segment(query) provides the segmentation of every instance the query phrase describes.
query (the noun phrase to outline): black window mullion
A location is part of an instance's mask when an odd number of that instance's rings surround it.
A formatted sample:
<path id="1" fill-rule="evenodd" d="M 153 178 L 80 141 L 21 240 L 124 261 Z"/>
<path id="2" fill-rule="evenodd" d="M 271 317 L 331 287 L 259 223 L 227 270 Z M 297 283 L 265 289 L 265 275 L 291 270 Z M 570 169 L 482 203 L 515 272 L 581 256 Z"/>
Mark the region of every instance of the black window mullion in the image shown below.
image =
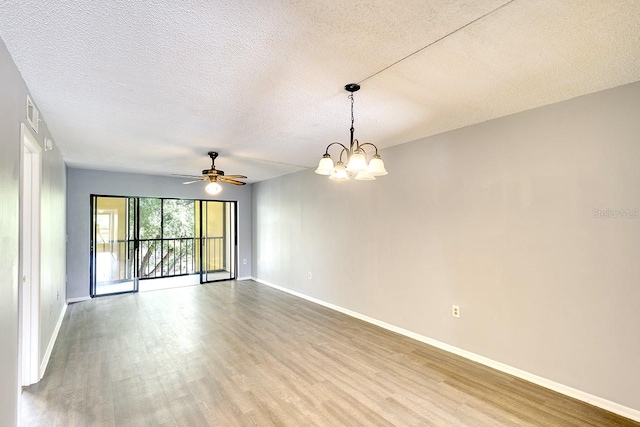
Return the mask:
<path id="1" fill-rule="evenodd" d="M 160 201 L 161 201 L 160 206 L 161 223 L 160 236 L 160 274 L 162 278 L 164 271 L 163 259 L 164 257 L 164 208 L 163 210 L 164 204 L 164 199 L 161 198 Z"/>

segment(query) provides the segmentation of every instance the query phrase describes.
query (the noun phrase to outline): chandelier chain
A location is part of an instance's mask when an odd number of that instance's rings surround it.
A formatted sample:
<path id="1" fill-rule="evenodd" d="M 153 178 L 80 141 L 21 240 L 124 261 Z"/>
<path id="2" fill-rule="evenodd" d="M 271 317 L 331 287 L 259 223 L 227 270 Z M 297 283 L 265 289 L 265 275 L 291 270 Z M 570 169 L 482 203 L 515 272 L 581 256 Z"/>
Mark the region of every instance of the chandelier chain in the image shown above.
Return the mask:
<path id="1" fill-rule="evenodd" d="M 352 92 L 349 96 L 349 97 L 351 101 L 351 128 L 353 128 L 354 124 L 354 96 Z"/>

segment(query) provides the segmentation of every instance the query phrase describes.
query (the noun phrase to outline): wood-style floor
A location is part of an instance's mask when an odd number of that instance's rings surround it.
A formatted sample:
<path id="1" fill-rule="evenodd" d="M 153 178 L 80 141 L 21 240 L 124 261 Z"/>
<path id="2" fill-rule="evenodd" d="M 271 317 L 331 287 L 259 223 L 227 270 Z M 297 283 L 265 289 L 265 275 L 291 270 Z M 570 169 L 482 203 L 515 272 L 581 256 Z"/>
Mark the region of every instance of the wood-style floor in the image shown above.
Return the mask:
<path id="1" fill-rule="evenodd" d="M 34 426 L 308 426 L 640 426 L 634 422 L 434 348 L 267 287 L 249 281 L 221 283 L 97 299 L 70 305 L 43 381 L 23 391 L 23 426 Z"/>

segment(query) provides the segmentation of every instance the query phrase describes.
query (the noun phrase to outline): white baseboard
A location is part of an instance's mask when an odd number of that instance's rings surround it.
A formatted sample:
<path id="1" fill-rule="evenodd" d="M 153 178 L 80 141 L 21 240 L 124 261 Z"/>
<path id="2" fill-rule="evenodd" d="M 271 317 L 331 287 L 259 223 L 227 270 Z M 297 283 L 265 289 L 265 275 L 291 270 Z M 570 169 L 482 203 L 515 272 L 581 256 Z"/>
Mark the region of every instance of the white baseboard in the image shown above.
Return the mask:
<path id="1" fill-rule="evenodd" d="M 89 296 L 83 296 L 85 297 L 67 298 L 66 302 L 68 304 L 85 301 L 90 300 L 91 300 L 91 297 Z"/>
<path id="2" fill-rule="evenodd" d="M 295 291 L 280 286 L 255 277 L 250 278 L 259 283 L 323 306 L 383 328 L 449 352 L 508 374 L 587 403 L 636 421 L 640 421 L 640 411 L 573 388 L 488 358 L 428 337 L 410 331 L 353 311 Z"/>
<path id="3" fill-rule="evenodd" d="M 241 277 L 238 277 L 234 280 L 238 281 L 241 281 L 252 280 L 252 277 L 250 276 L 245 276 Z"/>
<path id="4" fill-rule="evenodd" d="M 43 378 L 45 372 L 50 359 L 51 354 L 65 315 L 67 308 L 68 304 L 66 302 L 62 309 L 47 348 L 40 366 L 39 380 Z"/>

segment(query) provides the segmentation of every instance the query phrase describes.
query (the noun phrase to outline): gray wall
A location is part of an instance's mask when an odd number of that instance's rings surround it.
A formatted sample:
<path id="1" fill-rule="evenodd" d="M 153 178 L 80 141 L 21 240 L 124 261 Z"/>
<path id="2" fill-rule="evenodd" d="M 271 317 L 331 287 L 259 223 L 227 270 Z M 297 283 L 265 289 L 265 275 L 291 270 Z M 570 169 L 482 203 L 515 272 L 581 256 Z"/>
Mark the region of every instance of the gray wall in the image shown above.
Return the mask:
<path id="1" fill-rule="evenodd" d="M 17 422 L 18 356 L 18 286 L 19 264 L 19 207 L 21 155 L 20 124 L 25 122 L 27 88 L 4 45 L 0 39 L 0 273 L 0 426 L 15 426 Z M 63 308 L 65 299 L 65 167 L 59 152 L 55 150 L 42 153 L 41 236 L 41 303 L 40 362 L 43 357 Z M 43 120 L 36 135 L 38 142 L 42 147 L 45 136 L 51 137 Z"/>
<path id="2" fill-rule="evenodd" d="M 41 364 L 51 340 L 57 323 L 66 300 L 66 167 L 61 155 L 54 143 L 53 151 L 42 152 L 41 227 L 41 278 L 40 301 L 40 355 L 39 359 Z M 43 145 L 43 122 L 41 122 L 38 136 L 40 144 Z"/>
<path id="3" fill-rule="evenodd" d="M 632 408 L 640 410 L 640 261 L 640 218 L 596 218 L 593 209 L 640 209 L 640 82 L 476 125 L 383 150 L 382 154 L 390 174 L 372 182 L 333 182 L 308 170 L 253 185 L 253 247 L 255 277 L 343 307 Z M 461 307 L 461 319 L 451 317 L 452 303 Z M 324 146 L 319 142 L 318 157 Z"/>
<path id="4" fill-rule="evenodd" d="M 239 269 L 238 277 L 251 277 L 251 221 L 252 185 L 240 186 L 226 185 L 218 196 L 214 197 L 207 195 L 202 184 L 182 185 L 186 179 L 146 175 L 105 172 L 92 170 L 68 168 L 68 208 L 67 222 L 68 226 L 67 265 L 68 278 L 67 289 L 67 298 L 80 298 L 89 296 L 90 276 L 90 194 L 105 195 L 134 196 L 165 197 L 238 201 L 238 225 Z M 243 259 L 247 259 L 247 264 L 242 263 Z"/>

